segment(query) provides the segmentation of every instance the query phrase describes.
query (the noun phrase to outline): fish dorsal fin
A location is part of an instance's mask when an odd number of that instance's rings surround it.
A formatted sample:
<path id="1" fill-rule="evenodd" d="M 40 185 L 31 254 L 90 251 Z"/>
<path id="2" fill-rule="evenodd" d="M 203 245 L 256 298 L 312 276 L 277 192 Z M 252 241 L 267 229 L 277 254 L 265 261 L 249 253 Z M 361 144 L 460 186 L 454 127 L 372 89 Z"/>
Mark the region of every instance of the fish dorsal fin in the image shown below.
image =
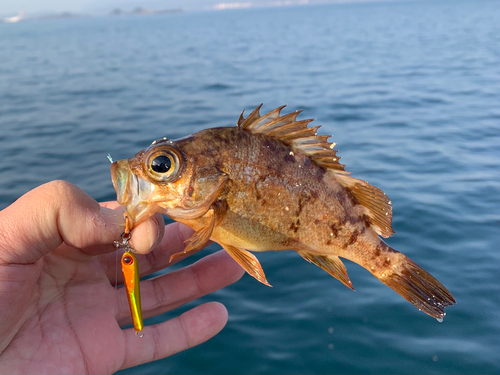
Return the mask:
<path id="1" fill-rule="evenodd" d="M 333 172 L 336 180 L 352 193 L 357 202 L 365 208 L 367 216 L 374 230 L 383 237 L 390 237 L 394 232 L 391 226 L 392 218 L 392 205 L 387 196 L 378 188 L 370 185 L 365 181 L 350 177 L 350 172 L 344 170 L 345 165 L 339 163 L 340 157 L 336 156 L 335 144 L 327 141 L 330 136 L 326 135 L 316 135 L 320 126 L 308 127 L 308 125 L 313 119 L 297 121 L 297 116 L 303 111 L 297 111 L 281 116 L 280 112 L 285 106 L 279 107 L 262 116 L 259 113 L 262 103 L 245 119 L 241 113 L 238 123 L 238 127 L 249 132 L 263 134 L 280 141 L 291 147 L 293 151 L 300 152 L 308 156 L 311 160 Z"/>
<path id="2" fill-rule="evenodd" d="M 372 227 L 379 235 L 386 238 L 391 236 L 394 232 L 391 225 L 392 219 L 392 203 L 382 190 L 369 184 L 365 181 L 348 176 L 338 175 L 340 176 L 335 176 L 336 180 L 343 185 L 346 189 L 350 191 L 356 199 L 358 203 L 366 209 L 366 213 Z"/>
<path id="3" fill-rule="evenodd" d="M 242 112 L 238 121 L 238 127 L 249 132 L 264 134 L 274 139 L 279 140 L 288 145 L 295 151 L 299 151 L 308 156 L 319 165 L 339 173 L 347 175 L 351 173 L 344 170 L 344 165 L 339 163 L 340 157 L 336 156 L 337 151 L 333 149 L 336 143 L 331 143 L 326 140 L 331 136 L 326 135 L 318 136 L 317 131 L 321 126 L 308 127 L 308 125 L 313 119 L 297 121 L 297 116 L 303 111 L 297 111 L 281 116 L 280 112 L 285 106 L 279 107 L 262 116 L 259 113 L 262 103 L 245 119 Z"/>

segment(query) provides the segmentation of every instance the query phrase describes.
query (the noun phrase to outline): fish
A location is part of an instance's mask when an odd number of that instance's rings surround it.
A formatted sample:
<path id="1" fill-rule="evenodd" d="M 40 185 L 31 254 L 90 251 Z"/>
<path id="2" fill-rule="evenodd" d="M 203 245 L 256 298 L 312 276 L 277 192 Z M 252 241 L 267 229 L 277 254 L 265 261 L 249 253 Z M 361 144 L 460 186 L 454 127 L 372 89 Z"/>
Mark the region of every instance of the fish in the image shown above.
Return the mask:
<path id="1" fill-rule="evenodd" d="M 182 252 L 172 255 L 172 259 L 198 251 L 210 240 L 218 243 L 245 271 L 263 284 L 270 285 L 254 252 L 292 250 L 297 252 L 307 261 L 321 268 L 349 288 L 354 289 L 341 258 L 347 259 L 365 268 L 376 278 L 425 313 L 441 321 L 445 315 L 445 308 L 456 303 L 454 297 L 439 281 L 408 257 L 392 248 L 381 239 L 392 236 L 392 203 L 382 190 L 352 176 L 339 161 L 335 144 L 328 141 L 330 135 L 318 135 L 319 126 L 308 126 L 312 119 L 298 120 L 299 110 L 282 115 L 283 105 L 261 116 L 262 103 L 245 118 L 242 112 L 235 126 L 209 128 L 175 140 L 164 138 L 153 141 L 151 145 L 130 158 L 112 162 L 111 174 L 118 201 L 126 210 L 132 225 L 142 222 L 158 211 L 192 228 L 195 232 L 186 242 L 186 247 Z"/>

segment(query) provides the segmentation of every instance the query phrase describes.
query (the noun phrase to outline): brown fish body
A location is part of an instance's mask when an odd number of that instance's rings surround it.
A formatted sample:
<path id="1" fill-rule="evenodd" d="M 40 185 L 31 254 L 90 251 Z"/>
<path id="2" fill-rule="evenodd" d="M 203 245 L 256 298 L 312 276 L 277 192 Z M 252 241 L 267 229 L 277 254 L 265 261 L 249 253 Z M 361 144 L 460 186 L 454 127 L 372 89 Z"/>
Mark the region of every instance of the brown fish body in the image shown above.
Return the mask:
<path id="1" fill-rule="evenodd" d="M 181 255 L 199 249 L 210 239 L 219 243 L 244 269 L 261 282 L 269 285 L 256 257 L 247 251 L 294 250 L 310 262 L 314 263 L 351 288 L 352 284 L 339 257 L 351 260 L 366 268 L 376 277 L 425 312 L 437 318 L 444 317 L 444 308 L 454 302 L 453 297 L 437 280 L 405 256 L 386 245 L 377 235 L 388 237 L 393 233 L 391 226 L 392 210 L 390 201 L 381 190 L 349 176 L 340 163 L 326 136 L 316 136 L 316 128 L 307 128 L 308 121 L 295 121 L 298 113 L 281 116 L 279 108 L 263 116 L 256 110 L 246 119 L 240 118 L 238 127 L 208 129 L 175 141 L 161 140 L 133 157 L 113 164 L 112 174 L 119 201 L 135 221 L 141 221 L 155 212 L 161 212 L 193 228 L 196 232 Z M 165 181 L 154 181 L 156 177 L 153 156 L 166 163 L 157 162 L 160 171 L 176 161 L 183 165 L 175 177 Z M 176 153 L 170 162 L 160 155 L 163 151 Z M 146 191 L 139 200 L 133 190 Z"/>
<path id="2" fill-rule="evenodd" d="M 202 143 L 201 138 L 216 139 L 225 146 L 212 152 L 213 156 L 209 157 L 210 162 L 215 164 L 229 176 L 226 190 L 221 198 L 227 202 L 227 209 L 224 216 L 212 233 L 212 238 L 216 241 L 226 241 L 231 237 L 231 244 L 252 251 L 285 250 L 307 251 L 319 254 L 329 253 L 345 257 L 348 253 L 347 247 L 357 242 L 357 236 L 363 234 L 368 229 L 367 236 L 378 241 L 376 234 L 370 230 L 362 220 L 363 213 L 356 206 L 353 198 L 328 170 L 311 162 L 305 155 L 295 153 L 278 141 L 252 135 L 236 127 L 211 129 L 199 133 L 200 142 L 194 141 L 192 145 Z M 189 224 L 195 225 L 196 219 Z"/>

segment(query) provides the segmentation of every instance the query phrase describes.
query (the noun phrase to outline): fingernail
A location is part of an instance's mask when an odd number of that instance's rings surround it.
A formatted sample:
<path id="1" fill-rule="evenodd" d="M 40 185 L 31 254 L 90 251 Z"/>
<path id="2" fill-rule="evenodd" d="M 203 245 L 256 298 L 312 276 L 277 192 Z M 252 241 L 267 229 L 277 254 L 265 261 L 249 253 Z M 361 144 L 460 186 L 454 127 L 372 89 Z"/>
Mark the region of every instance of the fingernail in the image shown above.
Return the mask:
<path id="1" fill-rule="evenodd" d="M 148 226 L 147 230 L 148 238 L 150 249 L 152 249 L 158 244 L 160 235 L 159 224 L 155 217 L 153 217 L 153 219 L 148 221 Z"/>

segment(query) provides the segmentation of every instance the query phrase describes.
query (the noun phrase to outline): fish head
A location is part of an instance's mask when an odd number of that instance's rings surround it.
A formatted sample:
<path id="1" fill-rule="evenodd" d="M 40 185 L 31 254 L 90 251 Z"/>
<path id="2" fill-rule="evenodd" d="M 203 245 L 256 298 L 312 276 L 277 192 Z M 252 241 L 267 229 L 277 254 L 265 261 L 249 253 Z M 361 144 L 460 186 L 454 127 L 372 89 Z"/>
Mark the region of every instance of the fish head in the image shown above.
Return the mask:
<path id="1" fill-rule="evenodd" d="M 228 177 L 214 164 L 212 159 L 203 157 L 200 152 L 207 141 L 195 135 L 175 140 L 163 139 L 155 141 L 147 148 L 137 153 L 131 158 L 113 162 L 111 166 L 111 173 L 113 184 L 117 194 L 117 202 L 125 208 L 132 226 L 144 221 L 157 212 L 165 214 L 176 220 L 192 220 L 204 215 L 217 198 Z"/>
<path id="2" fill-rule="evenodd" d="M 186 159 L 180 149 L 170 140 L 155 141 L 150 147 L 137 153 L 131 158 L 113 162 L 111 166 L 111 175 L 114 187 L 116 191 L 118 203 L 125 208 L 132 225 L 142 222 L 157 212 L 168 214 L 169 208 L 181 207 L 184 188 L 182 177 L 185 170 Z"/>

